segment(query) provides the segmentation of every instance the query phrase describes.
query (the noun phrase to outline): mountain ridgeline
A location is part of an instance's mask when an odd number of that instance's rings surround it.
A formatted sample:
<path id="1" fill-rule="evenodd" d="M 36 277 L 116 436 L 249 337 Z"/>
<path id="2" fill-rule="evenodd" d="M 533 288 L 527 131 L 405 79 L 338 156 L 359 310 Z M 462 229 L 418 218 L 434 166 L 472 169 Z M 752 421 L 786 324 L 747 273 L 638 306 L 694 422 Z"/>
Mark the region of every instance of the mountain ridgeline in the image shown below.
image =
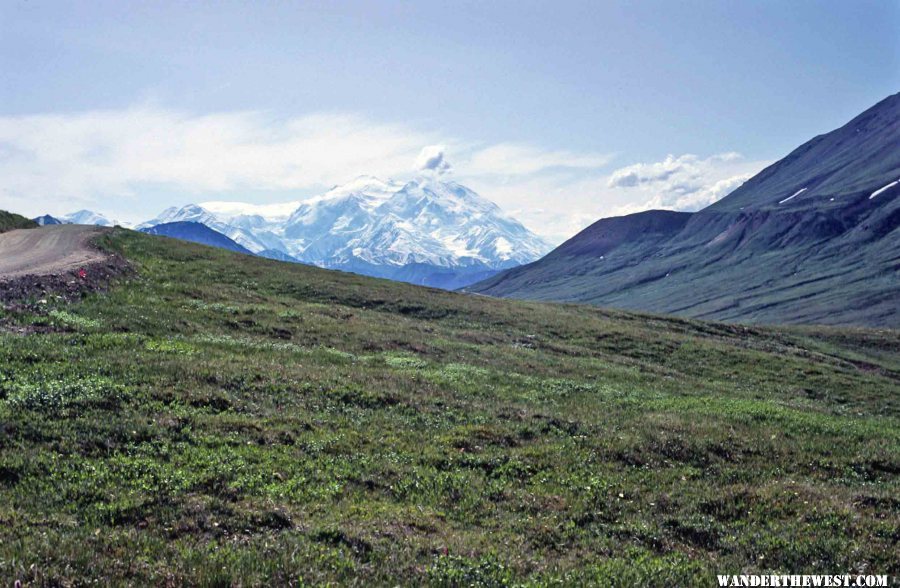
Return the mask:
<path id="1" fill-rule="evenodd" d="M 228 237 L 200 223 L 194 222 L 174 222 L 166 223 L 143 229 L 140 231 L 152 235 L 163 236 L 224 249 L 250 255 L 251 252 Z"/>
<path id="2" fill-rule="evenodd" d="M 39 226 L 49 226 L 65 224 L 74 224 L 110 227 L 120 224 L 118 221 L 108 219 L 104 215 L 87 210 L 79 210 L 79 211 L 63 216 L 57 218 L 48 214 L 43 215 L 33 219 Z"/>
<path id="3" fill-rule="evenodd" d="M 900 327 L 900 93 L 887 98 L 835 131 L 816 137 L 766 169 L 720 201 L 696 213 L 651 211 L 597 221 L 537 262 L 508 270 L 470 287 L 465 290 L 495 296 L 574 302 L 737 322 L 849 324 Z"/>

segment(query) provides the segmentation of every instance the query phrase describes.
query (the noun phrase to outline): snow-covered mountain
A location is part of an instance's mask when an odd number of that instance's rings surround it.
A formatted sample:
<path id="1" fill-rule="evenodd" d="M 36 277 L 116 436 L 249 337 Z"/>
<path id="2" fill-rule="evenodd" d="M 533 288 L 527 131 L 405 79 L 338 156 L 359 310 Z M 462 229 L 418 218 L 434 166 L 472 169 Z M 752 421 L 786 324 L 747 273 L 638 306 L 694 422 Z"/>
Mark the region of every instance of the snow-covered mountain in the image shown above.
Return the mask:
<path id="1" fill-rule="evenodd" d="M 63 216 L 55 217 L 48 215 L 44 215 L 34 219 L 40 226 L 66 224 L 94 225 L 98 226 L 111 227 L 116 225 L 127 226 L 127 224 L 114 220 L 110 220 L 102 214 L 87 210 L 80 210 Z"/>
<path id="2" fill-rule="evenodd" d="M 282 245 L 281 240 L 275 236 L 276 246 L 270 247 L 267 243 L 267 239 L 259 237 L 253 229 L 253 217 L 244 215 L 224 215 L 220 216 L 199 205 L 191 204 L 181 207 L 171 207 L 165 210 L 157 217 L 136 226 L 136 230 L 144 230 L 158 225 L 179 222 L 193 222 L 203 224 L 224 235 L 254 253 L 259 253 L 271 248 L 280 249 Z M 268 222 L 259 216 L 258 226 L 265 235 L 264 225 Z"/>
<path id="3" fill-rule="evenodd" d="M 79 211 L 66 215 L 60 218 L 64 223 L 86 225 L 109 226 L 114 226 L 114 222 L 107 219 L 104 215 L 88 210 L 79 210 Z"/>
<path id="4" fill-rule="evenodd" d="M 423 177 L 406 183 L 383 181 L 367 175 L 305 201 L 271 205 L 213 202 L 170 208 L 154 219 L 138 225 L 138 229 L 174 222 L 200 222 L 227 236 L 254 253 L 272 257 L 281 253 L 299 261 L 325 267 L 443 287 L 457 287 L 500 270 L 536 260 L 551 249 L 549 244 L 502 211 L 497 205 L 458 183 Z"/>
<path id="5" fill-rule="evenodd" d="M 48 214 L 47 214 L 31 219 L 40 226 L 51 226 L 65 224 L 59 219 Z"/>
<path id="6" fill-rule="evenodd" d="M 548 245 L 514 219 L 506 215 L 493 203 L 458 183 L 423 178 L 404 184 L 383 182 L 374 178 L 360 178 L 348 186 L 342 186 L 304 204 L 288 219 L 284 235 L 295 241 L 289 245 L 295 247 L 293 254 L 304 261 L 333 268 L 359 261 L 374 265 L 397 266 L 425 264 L 441 267 L 460 267 L 481 266 L 492 269 L 500 269 L 533 261 L 548 251 Z"/>
<path id="7" fill-rule="evenodd" d="M 288 252 L 299 259 L 311 263 L 326 266 L 339 261 L 341 250 L 360 238 L 367 229 L 378 223 L 377 208 L 402 188 L 402 184 L 382 181 L 374 177 L 362 176 L 347 184 L 336 187 L 326 193 L 303 202 L 287 220 L 284 226 L 284 236 L 287 242 Z"/>

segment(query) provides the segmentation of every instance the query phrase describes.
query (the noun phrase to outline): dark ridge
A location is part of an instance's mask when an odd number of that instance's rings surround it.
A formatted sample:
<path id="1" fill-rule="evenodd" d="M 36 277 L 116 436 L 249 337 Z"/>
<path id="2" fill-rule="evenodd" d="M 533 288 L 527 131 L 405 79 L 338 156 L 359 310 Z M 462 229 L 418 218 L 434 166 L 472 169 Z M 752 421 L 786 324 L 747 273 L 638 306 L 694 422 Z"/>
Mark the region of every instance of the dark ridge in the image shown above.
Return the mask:
<path id="1" fill-rule="evenodd" d="M 242 253 L 253 255 L 250 251 L 225 235 L 214 230 L 203 224 L 195 222 L 174 222 L 157 225 L 140 231 L 148 234 L 168 237 Z"/>
<path id="2" fill-rule="evenodd" d="M 720 320 L 760 323 L 816 323 L 900 327 L 898 260 L 900 256 L 900 185 L 871 196 L 900 177 L 900 94 L 892 95 L 838 129 L 810 140 L 718 202 L 696 213 L 652 211 L 597 221 L 539 261 L 501 273 L 465 289 L 470 292 L 495 296 L 575 302 Z"/>

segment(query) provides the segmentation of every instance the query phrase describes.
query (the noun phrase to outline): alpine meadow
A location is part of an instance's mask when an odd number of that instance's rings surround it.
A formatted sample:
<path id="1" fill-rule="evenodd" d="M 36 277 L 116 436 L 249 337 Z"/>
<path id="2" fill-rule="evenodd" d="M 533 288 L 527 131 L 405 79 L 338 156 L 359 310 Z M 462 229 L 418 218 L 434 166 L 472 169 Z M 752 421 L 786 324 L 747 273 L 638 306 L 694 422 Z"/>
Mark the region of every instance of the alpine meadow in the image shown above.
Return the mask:
<path id="1" fill-rule="evenodd" d="M 900 337 L 897 332 L 841 328 L 764 328 L 701 322 L 577 306 L 508 301 L 451 293 L 276 261 L 115 229 L 102 234 L 99 245 L 130 264 L 104 291 L 77 299 L 33 296 L 4 310 L 0 349 L 0 440 L 0 563 L 3 575 L 36 584 L 252 585 L 257 584 L 610 585 L 706 585 L 716 569 L 900 571 L 898 554 L 900 441 Z"/>
<path id="2" fill-rule="evenodd" d="M 708 587 L 900 587 L 900 0 L 646 0 L 181 2 L 0 0 L 0 588 L 163 587 L 704 588 Z"/>

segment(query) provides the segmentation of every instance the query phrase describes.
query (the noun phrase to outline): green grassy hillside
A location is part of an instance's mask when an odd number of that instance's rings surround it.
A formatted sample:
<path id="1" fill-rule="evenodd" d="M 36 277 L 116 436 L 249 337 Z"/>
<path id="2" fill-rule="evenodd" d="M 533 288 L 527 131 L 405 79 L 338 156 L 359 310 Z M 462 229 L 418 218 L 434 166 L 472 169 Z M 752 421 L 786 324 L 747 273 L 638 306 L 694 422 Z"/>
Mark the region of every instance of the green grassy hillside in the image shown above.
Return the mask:
<path id="1" fill-rule="evenodd" d="M 244 256 L 116 229 L 102 243 L 133 261 L 137 272 L 110 291 L 68 306 L 55 301 L 3 312 L 0 348 L 0 578 L 38 584 L 103 583 L 232 585 L 324 583 L 368 585 L 712 585 L 715 574 L 771 570 L 805 573 L 900 573 L 900 396 L 900 336 L 897 332 L 843 329 L 760 329 L 566 306 L 466 296 Z"/>
<path id="2" fill-rule="evenodd" d="M 16 229 L 25 228 L 33 228 L 39 226 L 35 222 L 20 215 L 1 210 L 0 211 L 0 233 Z"/>

